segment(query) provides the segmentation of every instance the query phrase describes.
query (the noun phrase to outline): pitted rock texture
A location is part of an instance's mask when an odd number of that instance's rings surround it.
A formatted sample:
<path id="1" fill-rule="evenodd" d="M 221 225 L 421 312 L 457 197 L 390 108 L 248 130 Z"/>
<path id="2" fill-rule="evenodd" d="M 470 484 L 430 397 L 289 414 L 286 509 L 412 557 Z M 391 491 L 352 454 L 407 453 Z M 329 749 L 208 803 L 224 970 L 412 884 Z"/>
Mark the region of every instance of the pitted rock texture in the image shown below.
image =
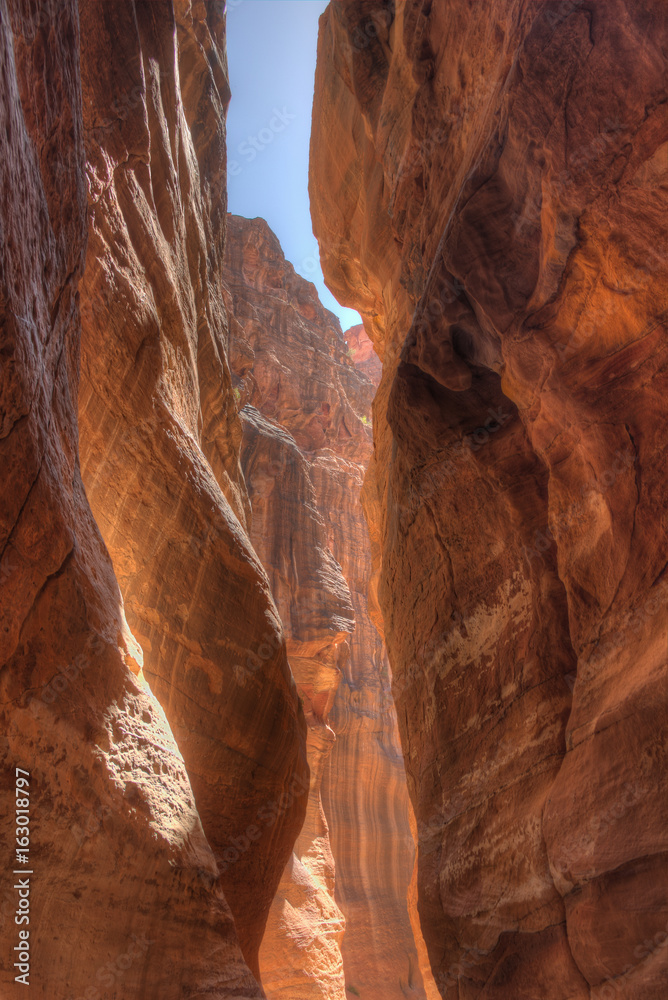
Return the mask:
<path id="1" fill-rule="evenodd" d="M 667 11 L 662 3 L 627 0 L 541 4 L 496 0 L 491 4 L 367 3 L 335 0 L 321 19 L 311 152 L 310 204 L 327 282 L 342 303 L 359 309 L 384 366 L 374 409 L 374 453 L 365 489 L 400 732 L 418 831 L 418 909 L 436 983 L 447 1000 L 616 997 L 657 1000 L 668 993 L 668 891 L 666 509 L 666 266 L 668 187 Z"/>
<path id="2" fill-rule="evenodd" d="M 201 820 L 218 865 L 220 884 L 232 908 L 242 950 L 253 971 L 269 908 L 304 815 L 306 800 L 305 726 L 287 660 L 284 636 L 266 575 L 248 539 L 248 501 L 238 461 L 241 429 L 234 402 L 226 353 L 228 329 L 221 282 L 225 228 L 225 112 L 229 96 L 223 34 L 222 3 L 101 4 L 87 0 L 81 4 L 83 105 L 89 196 L 89 237 L 86 267 L 81 288 L 83 322 L 80 413 L 82 475 L 91 506 L 114 563 L 130 626 L 144 650 L 144 674 L 166 713 L 187 767 Z M 239 683 L 239 671 L 266 641 L 272 652 L 248 683 Z"/>
<path id="3" fill-rule="evenodd" d="M 76 409 L 80 341 L 79 288 L 86 244 L 86 188 L 77 6 L 72 0 L 46 0 L 37 4 L 0 0 L 0 340 L 0 456 L 4 473 L 0 495 L 0 753 L 0 836 L 4 856 L 0 890 L 1 992 L 7 998 L 131 996 L 139 1000 L 196 998 L 258 998 L 263 995 L 243 961 L 230 912 L 216 876 L 216 862 L 202 828 L 188 774 L 163 711 L 141 674 L 141 651 L 128 627 L 112 564 L 90 510 L 79 471 Z M 15 852 L 15 808 L 26 793 L 15 794 L 16 767 L 30 773 L 30 924 L 15 924 L 18 900 Z M 27 983 L 15 981 L 19 930 L 29 930 L 30 970 Z"/>
<path id="4" fill-rule="evenodd" d="M 251 537 L 267 571 L 286 632 L 290 661 L 304 704 L 309 727 L 310 797 L 306 820 L 270 915 L 261 953 L 262 982 L 270 998 L 343 997 L 345 987 L 369 997 L 423 996 L 406 902 L 414 851 L 409 825 L 407 794 L 382 642 L 366 611 L 372 563 L 360 499 L 363 472 L 371 453 L 370 408 L 375 386 L 364 370 L 374 372 L 373 351 L 366 335 L 357 328 L 343 335 L 337 319 L 323 308 L 313 286 L 295 273 L 265 221 L 229 217 L 225 276 L 230 295 L 231 335 L 230 354 L 244 430 L 242 462 L 253 509 Z"/>

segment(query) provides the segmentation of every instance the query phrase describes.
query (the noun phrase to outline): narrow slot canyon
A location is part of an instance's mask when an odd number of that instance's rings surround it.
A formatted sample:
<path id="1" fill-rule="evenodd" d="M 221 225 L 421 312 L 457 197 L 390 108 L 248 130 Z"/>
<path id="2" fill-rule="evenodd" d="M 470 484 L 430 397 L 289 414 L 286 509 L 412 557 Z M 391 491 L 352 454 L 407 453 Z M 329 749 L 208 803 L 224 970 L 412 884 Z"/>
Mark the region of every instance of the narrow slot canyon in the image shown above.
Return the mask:
<path id="1" fill-rule="evenodd" d="M 0 762 L 0 996 L 58 1000 L 668 1000 L 668 335 L 668 7 L 654 0 L 156 0 L 0 0 Z"/>

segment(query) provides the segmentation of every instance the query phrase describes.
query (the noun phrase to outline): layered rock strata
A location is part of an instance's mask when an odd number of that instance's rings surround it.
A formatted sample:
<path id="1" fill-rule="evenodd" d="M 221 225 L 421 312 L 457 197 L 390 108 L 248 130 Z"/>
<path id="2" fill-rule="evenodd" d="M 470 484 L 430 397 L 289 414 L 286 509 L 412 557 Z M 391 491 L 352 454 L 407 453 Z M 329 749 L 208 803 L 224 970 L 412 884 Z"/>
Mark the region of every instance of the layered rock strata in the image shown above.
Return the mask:
<path id="1" fill-rule="evenodd" d="M 229 218 L 225 276 L 230 291 L 231 359 L 244 428 L 242 461 L 253 509 L 251 538 L 266 567 L 288 639 L 290 659 L 309 723 L 310 798 L 307 818 L 275 900 L 261 952 L 262 980 L 269 997 L 344 997 L 344 985 L 369 997 L 421 995 L 420 975 L 405 902 L 413 857 L 405 785 L 382 643 L 366 612 L 370 567 L 369 543 L 359 500 L 363 472 L 371 452 L 370 406 L 375 385 L 364 373 L 365 364 L 373 369 L 372 350 L 364 332 L 354 329 L 343 336 L 337 320 L 323 308 L 312 285 L 295 274 L 265 222 Z"/>
<path id="2" fill-rule="evenodd" d="M 253 507 L 252 540 L 268 571 L 287 638 L 288 654 L 308 723 L 307 751 L 311 777 L 305 822 L 283 874 L 271 910 L 260 953 L 260 968 L 263 985 L 269 997 L 304 998 L 320 997 L 345 1000 L 345 986 L 340 946 L 345 924 L 343 915 L 334 901 L 335 867 L 320 792 L 322 777 L 336 736 L 329 725 L 329 714 L 341 677 L 341 666 L 348 656 L 348 638 L 354 624 L 349 592 L 341 571 L 329 552 L 324 521 L 318 509 L 308 461 L 289 432 L 248 404 L 242 411 L 244 434 L 242 461 Z"/>
<path id="3" fill-rule="evenodd" d="M 385 648 L 367 610 L 371 571 L 370 547 L 360 499 L 364 465 L 324 456 L 315 464 L 314 475 L 320 497 L 326 498 L 332 550 L 340 563 L 350 588 L 357 626 L 350 640 L 350 658 L 329 718 L 337 738 L 323 782 L 323 806 L 331 828 L 332 848 L 337 866 L 337 898 L 348 922 L 342 950 L 347 983 L 352 994 L 373 999 L 426 996 L 406 903 L 415 850 L 409 822 L 409 803 Z"/>
<path id="4" fill-rule="evenodd" d="M 359 309 L 384 365 L 374 409 L 374 453 L 366 491 L 399 726 L 418 832 L 418 909 L 440 994 L 448 998 L 584 998 L 610 996 L 659 1000 L 668 990 L 668 917 L 666 607 L 666 295 L 668 100 L 665 71 L 668 21 L 664 5 L 623 0 L 542 4 L 498 0 L 492 4 L 366 3 L 336 0 L 321 19 L 311 152 L 311 204 L 326 280 L 342 303 Z"/>
<path id="5" fill-rule="evenodd" d="M 87 238 L 86 172 L 81 97 L 79 11 L 72 0 L 48 0 L 35 4 L 1 1 L 0 6 L 0 190 L 0 329 L 2 361 L 0 371 L 2 489 L 0 495 L 0 759 L 2 766 L 0 839 L 4 847 L 0 910 L 2 933 L 1 981 L 3 997 L 61 997 L 208 998 L 259 998 L 262 994 L 242 959 L 231 914 L 221 889 L 216 862 L 196 808 L 190 777 L 163 710 L 141 674 L 141 651 L 127 624 L 111 560 L 92 515 L 80 475 L 78 455 L 77 400 L 80 337 L 79 290 Z M 295 712 L 280 743 L 299 753 Z M 90 5 L 85 28 L 107 8 L 135 5 Z M 107 66 L 114 47 L 98 50 L 99 65 Z"/>

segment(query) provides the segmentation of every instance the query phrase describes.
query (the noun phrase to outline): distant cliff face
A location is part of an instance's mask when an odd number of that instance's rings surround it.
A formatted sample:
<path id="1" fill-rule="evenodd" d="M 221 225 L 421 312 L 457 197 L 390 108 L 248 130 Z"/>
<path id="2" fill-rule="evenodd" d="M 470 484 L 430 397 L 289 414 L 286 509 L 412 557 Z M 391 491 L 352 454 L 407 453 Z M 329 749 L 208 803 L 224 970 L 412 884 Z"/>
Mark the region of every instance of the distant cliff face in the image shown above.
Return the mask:
<path id="1" fill-rule="evenodd" d="M 346 342 L 351 353 L 356 367 L 364 373 L 377 389 L 382 375 L 382 363 L 375 350 L 373 344 L 367 335 L 362 323 L 348 329 L 345 333 Z"/>
<path id="2" fill-rule="evenodd" d="M 229 217 L 225 275 L 230 294 L 231 336 L 230 355 L 244 430 L 242 463 L 252 505 L 251 538 L 266 567 L 286 633 L 290 660 L 309 724 L 310 797 L 306 821 L 274 904 L 261 950 L 262 982 L 270 998 L 346 997 L 345 987 L 369 997 L 403 996 L 400 983 L 420 990 L 420 976 L 405 902 L 413 859 L 403 768 L 397 749 L 396 727 L 381 641 L 367 614 L 367 593 L 371 571 L 368 539 L 359 497 L 365 467 L 371 454 L 370 408 L 375 386 L 357 365 L 358 354 L 373 367 L 369 342 L 360 330 L 343 335 L 337 320 L 321 306 L 314 287 L 296 274 L 264 221 Z"/>
<path id="3" fill-rule="evenodd" d="M 404 756 L 417 824 L 419 913 L 436 981 L 444 998 L 507 998 L 664 997 L 668 986 L 665 778 L 668 748 L 666 553 L 666 269 L 668 186 L 668 106 L 665 70 L 668 18 L 664 4 L 638 2 L 529 4 L 508 0 L 485 4 L 363 3 L 336 0 L 321 21 L 311 152 L 311 203 L 326 279 L 341 302 L 359 309 L 384 365 L 374 409 L 374 451 L 365 493 Z"/>
<path id="4" fill-rule="evenodd" d="M 348 589 L 340 569 L 329 552 L 324 521 L 318 509 L 308 461 L 289 433 L 249 405 L 241 412 L 244 431 L 242 462 L 253 506 L 251 538 L 268 571 L 285 630 L 289 658 L 308 723 L 307 751 L 311 777 L 306 819 L 280 883 L 271 911 L 260 952 L 260 970 L 263 985 L 269 997 L 319 997 L 345 1000 L 340 944 L 345 924 L 343 915 L 334 901 L 334 863 L 320 795 L 321 780 L 335 737 L 327 718 L 341 678 L 341 665 L 348 658 L 348 636 L 354 625 Z"/>

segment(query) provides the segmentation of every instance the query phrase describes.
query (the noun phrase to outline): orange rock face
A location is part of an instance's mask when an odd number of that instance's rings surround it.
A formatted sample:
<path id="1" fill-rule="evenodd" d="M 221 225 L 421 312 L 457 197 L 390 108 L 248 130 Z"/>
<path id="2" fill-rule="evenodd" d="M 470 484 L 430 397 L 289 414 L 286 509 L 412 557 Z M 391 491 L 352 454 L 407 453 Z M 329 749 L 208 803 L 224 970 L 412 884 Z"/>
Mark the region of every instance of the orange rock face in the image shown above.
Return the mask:
<path id="1" fill-rule="evenodd" d="M 233 317 L 230 361 L 236 376 L 244 433 L 242 463 L 252 505 L 251 540 L 266 567 L 286 633 L 291 665 L 306 712 L 311 779 L 306 821 L 285 870 L 269 918 L 260 956 L 262 982 L 269 997 L 345 999 L 345 981 L 340 947 L 346 921 L 334 898 L 335 872 L 328 827 L 321 800 L 321 782 L 336 737 L 328 720 L 349 651 L 348 640 L 355 624 L 348 586 L 329 548 L 328 528 L 313 485 L 312 462 L 325 442 L 342 438 L 350 449 L 355 434 L 364 433 L 363 425 L 352 409 L 337 374 L 333 354 L 343 348 L 333 317 L 321 307 L 313 287 L 297 276 L 284 258 L 278 241 L 264 221 L 229 216 L 225 274 Z"/>
<path id="2" fill-rule="evenodd" d="M 310 464 L 287 431 L 249 405 L 242 410 L 244 433 L 242 460 L 253 508 L 251 538 L 268 571 L 286 633 L 289 658 L 308 723 L 307 751 L 310 770 L 310 785 L 306 819 L 284 872 L 269 917 L 260 953 L 261 979 L 268 996 L 292 998 L 322 997 L 344 1000 L 344 982 L 340 946 L 345 920 L 333 898 L 335 869 L 320 791 L 322 776 L 336 736 L 329 725 L 329 712 L 341 678 L 341 666 L 348 656 L 348 635 L 354 625 L 348 589 L 339 567 L 329 552 L 324 522 L 318 508 L 310 471 Z"/>
<path id="3" fill-rule="evenodd" d="M 373 368 L 372 349 L 363 331 L 353 329 L 343 336 L 337 320 L 321 306 L 313 286 L 296 274 L 264 221 L 229 217 L 225 276 L 230 292 L 231 358 L 244 428 L 242 462 L 253 508 L 251 538 L 267 570 L 288 639 L 290 662 L 304 703 L 309 729 L 310 795 L 306 821 L 274 902 L 261 951 L 261 979 L 270 998 L 346 997 L 345 987 L 369 997 L 423 996 L 406 903 L 413 853 L 405 782 L 382 642 L 369 617 L 366 604 L 371 572 L 368 537 L 359 499 L 364 469 L 371 454 L 370 404 L 375 389 L 363 366 Z"/>
<path id="4" fill-rule="evenodd" d="M 199 817 L 188 772 L 163 710 L 141 674 L 141 651 L 128 627 L 112 564 L 90 510 L 78 467 L 76 407 L 80 342 L 79 287 L 86 243 L 86 187 L 77 6 L 68 0 L 46 0 L 38 5 L 16 2 L 0 5 L 0 176 L 0 324 L 3 354 L 0 370 L 2 489 L 0 496 L 0 758 L 2 765 L 0 836 L 4 851 L 0 908 L 2 997 L 72 997 L 195 998 L 261 997 L 261 991 L 243 961 L 230 911 L 222 893 L 215 859 Z M 16 807 L 30 810 L 28 864 L 22 867 L 16 852 Z M 14 967 L 20 940 L 29 947 L 28 971 Z M 97 54 L 105 68 L 114 50 L 108 47 Z M 299 746 L 293 721 L 292 746 Z"/>
<path id="5" fill-rule="evenodd" d="M 311 154 L 311 211 L 328 284 L 343 303 L 358 308 L 384 365 L 374 409 L 374 455 L 365 487 L 401 737 L 418 832 L 418 907 L 436 983 L 447 1000 L 617 997 L 659 1000 L 668 994 L 667 765 L 666 457 L 663 442 L 667 426 L 665 321 L 668 184 L 668 110 L 665 69 L 668 17 L 663 4 L 634 2 L 529 4 L 517 2 L 383 5 L 336 0 L 321 21 Z"/>
<path id="6" fill-rule="evenodd" d="M 365 332 L 363 324 L 359 324 L 348 329 L 345 334 L 346 342 L 352 354 L 355 366 L 363 372 L 377 388 L 382 375 L 382 364 L 371 341 Z"/>
<path id="7" fill-rule="evenodd" d="M 222 287 L 222 259 L 225 230 L 225 111 L 228 97 L 221 4 L 105 4 L 81 3 L 83 100 L 89 194 L 89 244 L 82 290 L 83 325 L 80 412 L 82 471 L 89 501 L 114 563 L 130 624 L 144 651 L 144 673 L 167 715 L 187 767 L 204 829 L 218 862 L 221 884 L 233 912 L 243 952 L 253 969 L 270 904 L 304 816 L 308 783 L 302 716 L 287 661 L 284 638 L 267 579 L 247 535 L 248 502 L 238 460 L 241 429 L 234 404 L 226 354 L 228 330 Z"/>

